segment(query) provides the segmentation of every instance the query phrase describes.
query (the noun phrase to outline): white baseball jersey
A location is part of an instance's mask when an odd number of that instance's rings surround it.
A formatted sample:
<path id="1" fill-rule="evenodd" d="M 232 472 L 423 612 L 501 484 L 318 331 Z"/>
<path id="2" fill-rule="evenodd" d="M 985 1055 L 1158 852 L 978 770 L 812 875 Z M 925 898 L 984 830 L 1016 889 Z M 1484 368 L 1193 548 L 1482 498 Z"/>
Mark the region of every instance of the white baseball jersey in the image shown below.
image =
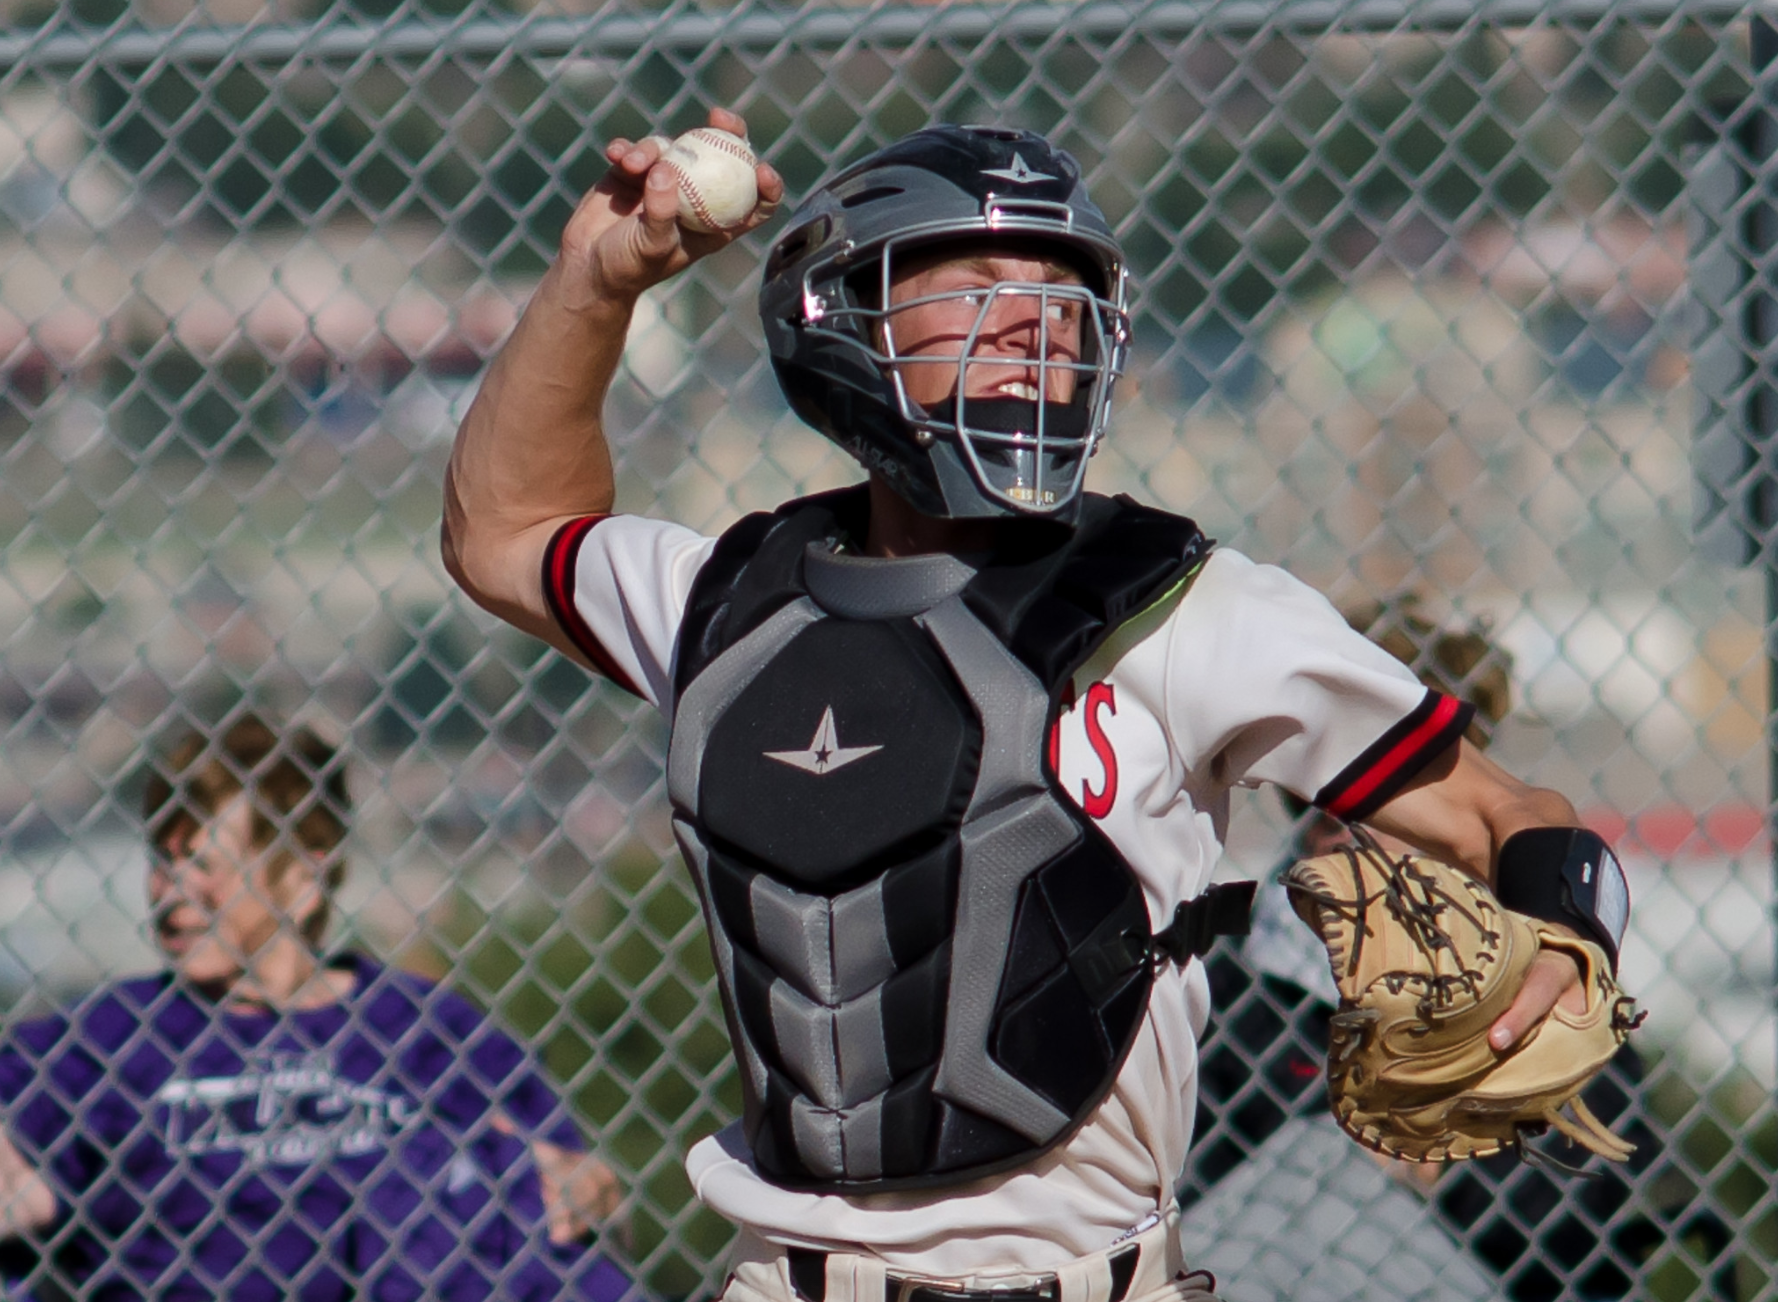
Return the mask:
<path id="1" fill-rule="evenodd" d="M 1282 571 L 1218 549 L 1196 575 L 1121 629 L 1076 673 L 1050 745 L 1062 785 L 1129 861 L 1144 889 L 1151 922 L 1157 928 L 1208 884 L 1224 843 L 1232 787 L 1274 782 L 1345 818 L 1363 818 L 1462 734 L 1470 708 L 1426 689 L 1404 665 L 1351 629 L 1326 599 Z M 686 1167 L 703 1202 L 770 1242 L 880 1256 L 896 1271 L 951 1279 L 994 1270 L 1046 1271 L 1105 1246 L 1167 1206 L 1186 1156 L 1195 1112 L 1198 1039 L 1210 1011 L 1202 964 L 1162 967 L 1135 1043 L 1104 1103 L 1068 1141 L 1017 1172 L 936 1190 L 845 1196 L 790 1191 L 769 1183 L 751 1165 L 737 1125 L 694 1146 Z M 670 710 L 675 639 L 691 587 L 716 542 L 678 524 L 616 515 L 577 521 L 559 532 L 545 562 L 545 592 L 563 629 L 599 669 L 652 704 Z"/>

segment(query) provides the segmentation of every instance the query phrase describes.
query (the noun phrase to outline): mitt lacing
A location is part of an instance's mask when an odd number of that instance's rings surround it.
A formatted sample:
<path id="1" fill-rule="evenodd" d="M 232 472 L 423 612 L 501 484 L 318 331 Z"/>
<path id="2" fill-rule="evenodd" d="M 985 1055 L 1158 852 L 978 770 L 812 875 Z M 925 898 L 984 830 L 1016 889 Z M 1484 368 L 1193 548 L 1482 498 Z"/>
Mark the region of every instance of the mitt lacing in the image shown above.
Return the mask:
<path id="1" fill-rule="evenodd" d="M 1410 858 L 1392 859 L 1366 828 L 1352 827 L 1358 847 L 1341 847 L 1352 873 L 1352 898 L 1348 900 L 1297 887 L 1318 904 L 1353 925 L 1353 939 L 1345 968 L 1348 978 L 1359 970 L 1365 936 L 1375 933 L 1367 920 L 1371 906 L 1379 900 L 1426 957 L 1428 968 L 1436 969 L 1436 952 L 1442 949 L 1457 957 L 1457 951 L 1439 917 L 1448 908 L 1475 926 L 1489 943 L 1497 943 L 1501 935 L 1457 894 L 1444 890 L 1437 879 L 1416 869 Z M 1483 973 L 1466 968 L 1455 974 L 1394 974 L 1401 985 L 1410 979 L 1427 983 L 1427 994 L 1421 999 L 1420 1015 L 1430 1018 L 1454 1003 L 1458 992 L 1476 996 Z M 1381 867 L 1385 880 L 1381 889 L 1369 895 L 1364 891 L 1360 855 Z M 1336 1013 L 1333 1023 L 1351 1031 L 1377 1019 L 1374 1011 L 1367 1017 L 1349 1017 L 1344 1024 Z M 1492 962 L 1492 955 L 1482 954 L 1481 959 Z"/>

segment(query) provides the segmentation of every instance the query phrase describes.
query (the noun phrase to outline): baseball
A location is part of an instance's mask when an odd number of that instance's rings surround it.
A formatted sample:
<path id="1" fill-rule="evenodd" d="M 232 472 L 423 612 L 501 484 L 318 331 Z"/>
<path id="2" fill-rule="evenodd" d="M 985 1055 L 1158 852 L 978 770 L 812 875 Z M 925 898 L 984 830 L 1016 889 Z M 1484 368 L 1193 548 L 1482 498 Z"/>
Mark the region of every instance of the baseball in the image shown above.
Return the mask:
<path id="1" fill-rule="evenodd" d="M 704 126 L 688 132 L 673 140 L 662 157 L 677 173 L 679 186 L 677 219 L 682 227 L 693 232 L 712 233 L 735 227 L 745 221 L 757 203 L 756 157 L 747 141 L 728 132 Z"/>

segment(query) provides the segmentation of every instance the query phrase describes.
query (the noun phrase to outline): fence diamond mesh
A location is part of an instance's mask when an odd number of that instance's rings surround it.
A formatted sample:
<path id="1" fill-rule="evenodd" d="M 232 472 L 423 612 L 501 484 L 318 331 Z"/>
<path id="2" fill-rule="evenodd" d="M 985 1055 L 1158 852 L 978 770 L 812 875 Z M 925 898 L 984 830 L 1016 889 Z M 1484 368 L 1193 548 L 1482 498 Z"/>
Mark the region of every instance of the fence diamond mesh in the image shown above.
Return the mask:
<path id="1" fill-rule="evenodd" d="M 345 749 L 355 810 L 332 940 L 445 982 L 528 1045 L 626 1191 L 627 1230 L 605 1239 L 658 1297 L 704 1295 L 720 1282 L 731 1231 L 690 1197 L 681 1155 L 740 1107 L 698 912 L 666 825 L 661 722 L 631 698 L 467 606 L 437 557 L 442 469 L 455 425 L 612 136 L 681 130 L 733 105 L 796 197 L 841 161 L 932 120 L 1005 122 L 1045 132 L 1079 156 L 1133 263 L 1137 353 L 1089 483 L 1192 514 L 1211 535 L 1310 580 L 1420 668 L 1501 697 L 1491 751 L 1511 771 L 1567 793 L 1621 848 L 1637 899 L 1624 976 L 1652 1016 L 1593 1101 L 1643 1145 L 1628 1171 L 1589 1183 L 1491 1161 L 1426 1182 L 1353 1163 L 1304 1141 L 1320 1008 L 1286 960 L 1223 953 L 1187 1223 L 1230 1298 L 1312 1296 L 1747 1298 L 1778 1296 L 1769 767 L 1770 550 L 1760 454 L 1769 359 L 1760 49 L 1755 10 L 1724 3 L 965 5 L 820 9 L 771 2 L 551 8 L 457 0 L 8 0 L 0 56 L 0 995 L 19 1022 L 160 962 L 147 921 L 141 773 L 173 733 L 218 730 L 246 709 L 307 723 Z M 855 480 L 853 464 L 787 414 L 764 361 L 752 302 L 768 228 L 642 303 L 611 405 L 621 506 L 712 530 L 783 497 Z M 1225 874 L 1265 876 L 1288 855 L 1296 827 L 1269 793 L 1238 807 Z M 88 1208 L 0 1251 L 44 1298 L 81 1294 L 67 1254 Z M 1377 1225 L 1416 1226 L 1417 1257 L 1377 1237 Z M 264 1264 L 268 1235 L 218 1293 Z"/>

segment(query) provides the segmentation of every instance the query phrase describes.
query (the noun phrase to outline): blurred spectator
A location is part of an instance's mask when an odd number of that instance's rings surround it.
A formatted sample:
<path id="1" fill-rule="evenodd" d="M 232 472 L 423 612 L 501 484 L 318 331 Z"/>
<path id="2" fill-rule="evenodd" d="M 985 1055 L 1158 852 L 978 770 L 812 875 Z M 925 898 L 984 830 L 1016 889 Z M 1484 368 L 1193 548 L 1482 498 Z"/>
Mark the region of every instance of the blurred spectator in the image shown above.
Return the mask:
<path id="1" fill-rule="evenodd" d="M 454 1299 L 583 1297 L 613 1302 L 632 1288 L 624 1272 L 589 1246 L 594 1231 L 616 1212 L 621 1194 L 611 1171 L 594 1159 L 526 1051 L 460 997 L 352 951 L 328 957 L 321 946 L 341 876 L 349 805 L 342 756 L 311 732 L 244 717 L 214 738 L 190 733 L 152 767 L 144 800 L 151 854 L 147 885 L 154 938 L 167 957 L 167 970 L 101 987 L 66 1014 L 18 1024 L 0 1048 L 0 1229 L 7 1233 L 0 1264 L 16 1295 L 39 1299 Z"/>

